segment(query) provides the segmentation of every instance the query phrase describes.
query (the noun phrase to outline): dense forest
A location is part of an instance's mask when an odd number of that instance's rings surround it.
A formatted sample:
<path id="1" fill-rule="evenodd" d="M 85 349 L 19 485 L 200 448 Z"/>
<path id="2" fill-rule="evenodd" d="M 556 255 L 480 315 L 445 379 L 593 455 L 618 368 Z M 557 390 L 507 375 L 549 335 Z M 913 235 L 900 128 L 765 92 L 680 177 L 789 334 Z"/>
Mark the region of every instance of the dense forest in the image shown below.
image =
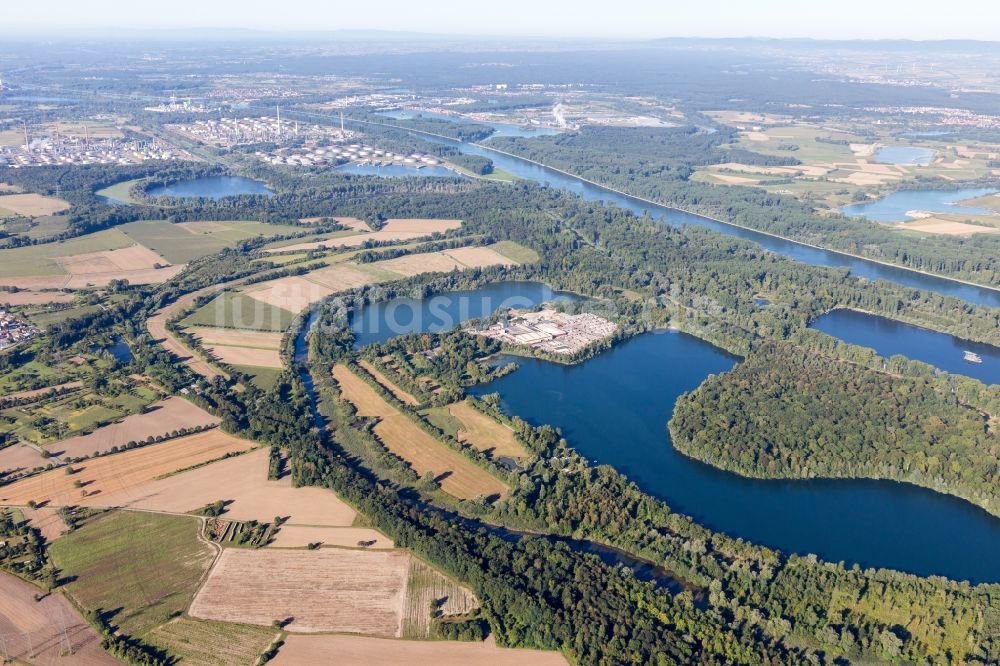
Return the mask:
<path id="1" fill-rule="evenodd" d="M 697 389 L 678 400 L 670 426 L 671 440 L 680 451 L 710 464 L 746 475 L 765 478 L 864 477 L 905 481 L 962 497 L 1000 516 L 1000 442 L 989 425 L 989 416 L 960 403 L 954 394 L 943 391 L 932 381 L 880 372 L 791 344 L 774 342 L 760 345 L 731 372 L 710 377 Z"/>

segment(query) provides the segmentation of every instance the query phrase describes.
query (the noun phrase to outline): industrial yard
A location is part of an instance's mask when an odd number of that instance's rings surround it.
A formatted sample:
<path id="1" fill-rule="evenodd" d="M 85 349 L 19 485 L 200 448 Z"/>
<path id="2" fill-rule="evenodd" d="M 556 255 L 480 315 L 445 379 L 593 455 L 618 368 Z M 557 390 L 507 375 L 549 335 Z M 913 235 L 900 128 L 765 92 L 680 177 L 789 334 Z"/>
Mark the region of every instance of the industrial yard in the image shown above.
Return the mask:
<path id="1" fill-rule="evenodd" d="M 24 145 L 14 146 L 0 146 L 0 166 L 16 167 L 58 165 L 116 164 L 121 165 L 139 164 L 148 160 L 194 160 L 191 155 L 155 137 L 129 138 L 91 138 L 53 134 L 40 137 L 30 137 L 26 132 Z"/>
<path id="2" fill-rule="evenodd" d="M 507 344 L 528 347 L 549 353 L 568 356 L 577 353 L 593 343 L 611 336 L 617 328 L 616 324 L 591 313 L 585 313 L 573 315 L 546 308 L 536 312 L 522 312 L 511 310 L 508 318 L 490 326 L 483 330 L 470 330 L 471 333 L 494 339 Z"/>

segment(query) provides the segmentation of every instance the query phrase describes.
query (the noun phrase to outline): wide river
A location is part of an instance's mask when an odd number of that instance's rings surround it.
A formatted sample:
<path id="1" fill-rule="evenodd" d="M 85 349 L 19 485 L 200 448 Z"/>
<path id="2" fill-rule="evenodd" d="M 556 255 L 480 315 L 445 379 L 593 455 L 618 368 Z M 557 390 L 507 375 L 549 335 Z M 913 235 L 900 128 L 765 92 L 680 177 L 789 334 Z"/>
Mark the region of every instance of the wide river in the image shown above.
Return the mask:
<path id="1" fill-rule="evenodd" d="M 812 247 L 766 234 L 621 194 L 579 178 L 482 145 L 466 143 L 409 130 L 412 136 L 429 141 L 457 147 L 464 153 L 484 156 L 492 159 L 495 166 L 520 178 L 573 192 L 586 200 L 612 204 L 641 215 L 647 212 L 653 217 L 674 225 L 696 225 L 755 242 L 768 250 L 811 265 L 848 268 L 853 275 L 870 279 L 884 279 L 909 287 L 957 297 L 975 304 L 1000 307 L 1000 290 L 977 286 L 827 250 Z"/>

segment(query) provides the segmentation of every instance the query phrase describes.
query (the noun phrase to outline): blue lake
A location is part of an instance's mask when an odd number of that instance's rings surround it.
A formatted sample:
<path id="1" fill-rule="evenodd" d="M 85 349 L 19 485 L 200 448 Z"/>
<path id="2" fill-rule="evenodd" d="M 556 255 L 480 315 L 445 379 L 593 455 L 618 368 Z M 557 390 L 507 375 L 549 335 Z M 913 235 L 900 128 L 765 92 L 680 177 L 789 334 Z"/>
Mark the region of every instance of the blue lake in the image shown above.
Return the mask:
<path id="1" fill-rule="evenodd" d="M 231 176 L 208 176 L 168 184 L 151 188 L 146 193 L 151 197 L 199 197 L 217 200 L 225 197 L 248 194 L 273 195 L 272 191 L 262 182 L 241 177 Z"/>
<path id="2" fill-rule="evenodd" d="M 887 357 L 897 354 L 928 363 L 947 372 L 969 376 L 989 384 L 1000 384 L 1000 348 L 990 345 L 966 340 L 950 335 L 903 323 L 879 316 L 848 309 L 836 309 L 818 318 L 811 327 L 850 343 L 874 349 L 881 356 Z M 974 352 L 983 359 L 980 365 L 963 360 L 965 350 Z"/>
<path id="3" fill-rule="evenodd" d="M 338 173 L 361 175 L 371 175 L 381 177 L 453 177 L 467 177 L 442 166 L 425 166 L 420 168 L 402 165 L 389 165 L 381 166 L 373 165 L 349 164 L 333 169 Z"/>
<path id="4" fill-rule="evenodd" d="M 529 308 L 544 302 L 556 300 L 575 300 L 577 296 L 564 292 L 558 292 L 543 284 L 535 282 L 503 282 L 486 285 L 480 289 L 444 292 L 420 299 L 400 298 L 368 304 L 352 315 L 350 321 L 355 337 L 355 348 L 384 342 L 398 335 L 417 332 L 438 332 L 452 329 L 459 324 L 468 320 L 488 316 L 501 309 L 518 308 Z"/>
<path id="5" fill-rule="evenodd" d="M 880 222 L 894 222 L 908 220 L 907 211 L 924 211 L 940 213 L 975 215 L 993 215 L 993 211 L 986 209 L 960 205 L 958 202 L 995 193 L 997 189 L 983 188 L 954 190 L 905 190 L 896 192 L 878 201 L 853 205 L 842 208 L 840 212 L 849 216 L 865 217 L 870 220 Z"/>
<path id="6" fill-rule="evenodd" d="M 672 509 L 691 516 L 701 524 L 747 540 L 799 554 L 814 553 L 827 560 L 893 568 L 923 575 L 938 574 L 975 582 L 1000 580 L 1000 563 L 989 554 L 1000 552 L 1000 520 L 964 501 L 915 486 L 887 481 L 841 480 L 773 481 L 744 478 L 689 459 L 672 449 L 666 426 L 678 396 L 697 387 L 709 374 L 729 371 L 738 360 L 695 337 L 676 332 L 644 334 L 580 365 L 568 366 L 532 359 L 502 357 L 496 363 L 518 362 L 520 370 L 470 391 L 476 395 L 499 392 L 505 410 L 537 425 L 548 423 L 560 427 L 568 442 L 589 460 L 613 466 L 644 490 L 666 501 Z"/>
<path id="7" fill-rule="evenodd" d="M 934 151 L 930 149 L 916 147 L 898 146 L 887 146 L 878 150 L 875 156 L 875 160 L 880 163 L 908 166 L 924 166 L 929 165 L 934 155 Z"/>

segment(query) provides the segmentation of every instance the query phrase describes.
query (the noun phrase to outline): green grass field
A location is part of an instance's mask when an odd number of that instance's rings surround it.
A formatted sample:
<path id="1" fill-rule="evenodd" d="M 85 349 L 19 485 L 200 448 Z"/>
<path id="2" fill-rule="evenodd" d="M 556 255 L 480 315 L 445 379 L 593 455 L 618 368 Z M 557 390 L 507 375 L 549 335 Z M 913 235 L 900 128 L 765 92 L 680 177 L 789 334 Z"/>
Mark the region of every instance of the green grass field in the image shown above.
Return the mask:
<path id="1" fill-rule="evenodd" d="M 262 389 L 267 390 L 274 386 L 282 371 L 280 368 L 268 368 L 253 366 L 247 366 L 239 365 L 234 367 L 241 372 L 245 373 L 253 377 L 253 383 Z"/>
<path id="2" fill-rule="evenodd" d="M 207 326 L 272 331 L 283 331 L 291 325 L 294 315 L 287 311 L 264 303 L 234 291 L 226 291 L 197 310 L 180 322 L 182 326 Z"/>
<path id="3" fill-rule="evenodd" d="M 441 406 L 427 409 L 420 412 L 426 419 L 426 420 L 449 436 L 457 438 L 460 430 L 464 429 L 463 423 L 449 413 L 448 406 Z"/>
<path id="4" fill-rule="evenodd" d="M 238 242 L 259 236 L 271 236 L 299 232 L 300 228 L 287 225 L 277 225 L 251 221 L 191 223 L 183 226 L 164 221 L 142 221 L 122 225 L 119 229 L 137 242 L 160 254 L 173 263 L 185 263 L 194 259 L 216 253 L 226 248 L 235 246 Z M 198 225 L 204 225 L 201 230 Z"/>
<path id="5" fill-rule="evenodd" d="M 539 255 L 533 250 L 512 241 L 501 241 L 489 246 L 500 254 L 520 264 L 533 263 L 539 261 Z"/>
<path id="6" fill-rule="evenodd" d="M 198 540 L 199 521 L 195 518 L 135 512 L 113 512 L 99 518 L 53 542 L 50 548 L 51 557 L 63 576 L 72 578 L 66 589 L 86 610 L 100 609 L 109 614 L 109 621 L 126 634 L 141 637 L 186 609 L 190 605 L 201 578 L 212 562 L 212 548 Z"/>
<path id="7" fill-rule="evenodd" d="M 86 253 L 125 248 L 134 245 L 134 241 L 117 228 L 113 228 L 58 242 L 0 250 L 0 277 L 60 275 L 65 273 L 54 259 L 60 257 Z"/>
<path id="8" fill-rule="evenodd" d="M 29 312 L 27 316 L 30 321 L 40 328 L 45 329 L 54 324 L 60 323 L 69 319 L 91 314 L 100 310 L 100 305 L 80 305 L 82 306 L 71 307 L 63 309 L 57 309 L 49 311 L 41 311 Z"/>

